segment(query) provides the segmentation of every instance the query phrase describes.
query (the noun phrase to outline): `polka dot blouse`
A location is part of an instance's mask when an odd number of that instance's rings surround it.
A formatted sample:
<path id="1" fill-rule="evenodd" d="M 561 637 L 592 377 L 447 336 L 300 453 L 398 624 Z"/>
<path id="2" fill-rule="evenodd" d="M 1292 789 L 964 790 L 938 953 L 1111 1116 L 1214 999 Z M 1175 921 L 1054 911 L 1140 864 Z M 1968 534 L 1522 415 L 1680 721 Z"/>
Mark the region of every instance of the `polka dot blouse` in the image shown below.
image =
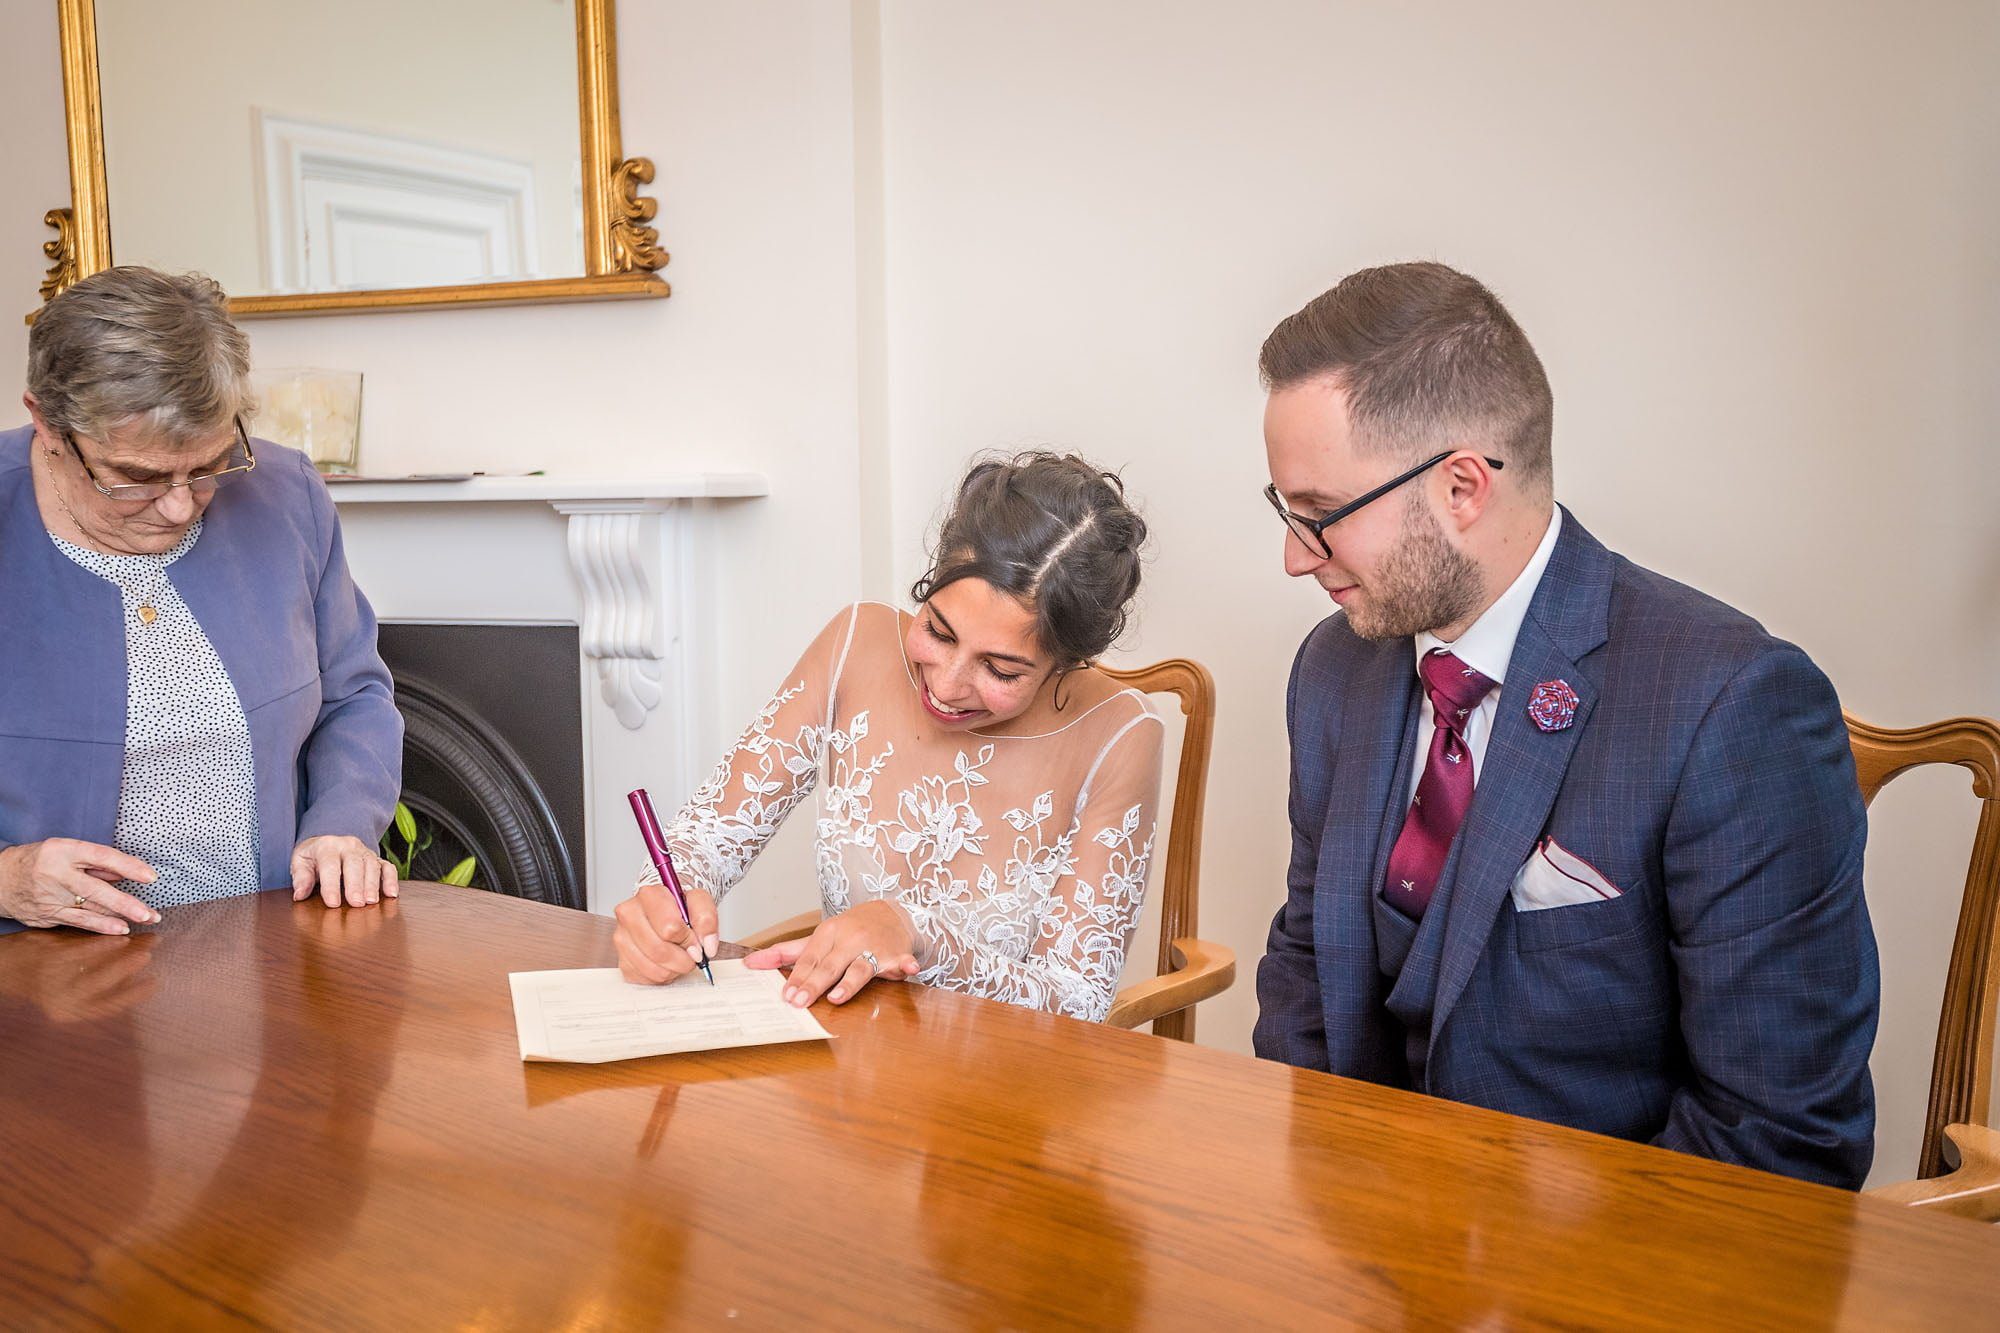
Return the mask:
<path id="1" fill-rule="evenodd" d="M 212 644 L 168 578 L 167 568 L 193 548 L 202 532 L 198 521 L 172 550 L 156 555 L 113 555 L 85 549 L 51 534 L 52 541 L 76 564 L 117 587 L 121 592 L 128 668 L 125 754 L 114 841 L 117 848 L 150 864 L 158 875 L 154 884 L 118 886 L 156 908 L 254 892 L 259 888 L 255 773 L 248 724 L 239 697 Z"/>

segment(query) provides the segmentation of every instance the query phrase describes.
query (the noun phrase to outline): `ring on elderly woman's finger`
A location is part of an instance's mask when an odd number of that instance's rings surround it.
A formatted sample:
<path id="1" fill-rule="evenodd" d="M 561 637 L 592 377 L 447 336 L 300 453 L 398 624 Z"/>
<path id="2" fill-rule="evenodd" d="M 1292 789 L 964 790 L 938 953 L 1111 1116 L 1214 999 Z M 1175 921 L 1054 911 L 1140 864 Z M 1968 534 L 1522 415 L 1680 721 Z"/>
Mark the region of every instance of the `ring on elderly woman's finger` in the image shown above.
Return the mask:
<path id="1" fill-rule="evenodd" d="M 74 906 L 79 909 L 84 908 L 88 906 L 88 900 L 81 894 L 74 895 Z"/>
<path id="2" fill-rule="evenodd" d="M 864 950 L 857 957 L 868 964 L 871 973 L 879 973 L 880 965 L 876 955 L 872 951 Z"/>

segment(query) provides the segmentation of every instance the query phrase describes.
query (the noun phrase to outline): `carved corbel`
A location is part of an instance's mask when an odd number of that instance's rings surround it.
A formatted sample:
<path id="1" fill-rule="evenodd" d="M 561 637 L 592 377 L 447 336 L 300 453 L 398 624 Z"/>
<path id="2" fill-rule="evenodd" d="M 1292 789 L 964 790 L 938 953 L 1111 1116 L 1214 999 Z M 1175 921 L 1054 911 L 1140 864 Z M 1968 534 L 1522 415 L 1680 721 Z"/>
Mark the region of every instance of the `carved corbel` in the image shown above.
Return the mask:
<path id="1" fill-rule="evenodd" d="M 664 623 L 663 610 L 677 610 L 678 571 L 666 564 L 662 541 L 662 523 L 674 501 L 556 501 L 553 506 L 568 519 L 567 550 L 584 597 L 580 642 L 585 656 L 597 662 L 601 696 L 625 728 L 637 731 L 663 699 L 662 670 L 672 627 Z"/>

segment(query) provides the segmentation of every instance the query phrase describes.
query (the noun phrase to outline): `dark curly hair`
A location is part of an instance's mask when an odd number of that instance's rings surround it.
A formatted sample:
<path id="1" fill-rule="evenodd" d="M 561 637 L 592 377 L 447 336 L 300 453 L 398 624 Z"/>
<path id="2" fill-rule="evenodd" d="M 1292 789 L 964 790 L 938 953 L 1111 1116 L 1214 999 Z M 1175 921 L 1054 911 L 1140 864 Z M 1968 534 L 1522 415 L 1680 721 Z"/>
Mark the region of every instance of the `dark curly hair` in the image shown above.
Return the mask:
<path id="1" fill-rule="evenodd" d="M 976 462 L 967 473 L 938 535 L 931 567 L 912 585 L 911 596 L 921 604 L 942 588 L 965 578 L 977 578 L 1023 602 L 1035 615 L 1037 640 L 1064 671 L 1094 659 L 1115 643 L 1127 627 L 1130 603 L 1138 588 L 1147 524 L 1126 501 L 1121 478 L 1074 455 L 1032 451 Z"/>

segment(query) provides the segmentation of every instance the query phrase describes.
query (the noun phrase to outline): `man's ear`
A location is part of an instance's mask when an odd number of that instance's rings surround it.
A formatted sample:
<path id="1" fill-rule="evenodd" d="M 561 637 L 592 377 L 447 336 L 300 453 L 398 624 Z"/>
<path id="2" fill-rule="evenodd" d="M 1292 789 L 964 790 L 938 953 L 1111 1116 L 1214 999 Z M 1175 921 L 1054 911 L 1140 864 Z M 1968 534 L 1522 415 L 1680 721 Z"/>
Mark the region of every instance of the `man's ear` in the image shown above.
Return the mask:
<path id="1" fill-rule="evenodd" d="M 1494 499 L 1495 488 L 1493 471 L 1481 456 L 1471 451 L 1462 451 L 1441 465 L 1447 489 L 1446 505 L 1453 524 L 1461 533 L 1478 519 Z"/>

